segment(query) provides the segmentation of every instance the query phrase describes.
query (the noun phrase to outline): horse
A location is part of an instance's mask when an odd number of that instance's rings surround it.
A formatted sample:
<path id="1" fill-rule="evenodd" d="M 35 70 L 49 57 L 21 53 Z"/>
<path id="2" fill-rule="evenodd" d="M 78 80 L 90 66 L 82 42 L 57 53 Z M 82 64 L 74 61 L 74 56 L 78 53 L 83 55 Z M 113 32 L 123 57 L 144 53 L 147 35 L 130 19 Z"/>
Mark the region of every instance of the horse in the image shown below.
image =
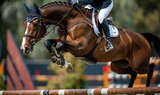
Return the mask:
<path id="1" fill-rule="evenodd" d="M 118 37 L 111 38 L 114 48 L 113 50 L 106 52 L 104 48 L 106 42 L 103 35 L 97 36 L 94 31 L 91 19 L 92 19 L 92 10 L 84 8 L 80 6 L 76 5 L 72 5 L 68 3 L 62 2 L 52 2 L 40 7 L 36 4 L 34 4 L 34 10 L 25 5 L 26 11 L 29 13 L 25 22 L 24 21 L 26 30 L 22 40 L 21 49 L 23 54 L 27 54 L 33 50 L 33 46 L 51 31 L 47 32 L 47 25 L 53 25 L 58 26 L 58 34 L 59 36 L 56 40 L 55 38 L 51 39 L 47 39 L 44 43 L 51 57 L 52 62 L 71 69 L 72 65 L 64 59 L 63 55 L 65 52 L 69 52 L 76 57 L 82 57 L 95 62 L 111 62 L 111 70 L 119 74 L 130 74 L 131 78 L 128 87 L 132 87 L 137 76 L 137 74 L 148 74 L 146 85 L 146 87 L 149 87 L 153 73 L 155 65 L 154 63 L 148 64 L 151 56 L 160 57 L 160 38 L 154 34 L 148 33 L 139 33 L 132 31 L 128 29 L 118 28 L 119 33 Z M 101 27 L 98 29 L 102 31 Z M 98 13 L 96 11 L 96 16 Z"/>

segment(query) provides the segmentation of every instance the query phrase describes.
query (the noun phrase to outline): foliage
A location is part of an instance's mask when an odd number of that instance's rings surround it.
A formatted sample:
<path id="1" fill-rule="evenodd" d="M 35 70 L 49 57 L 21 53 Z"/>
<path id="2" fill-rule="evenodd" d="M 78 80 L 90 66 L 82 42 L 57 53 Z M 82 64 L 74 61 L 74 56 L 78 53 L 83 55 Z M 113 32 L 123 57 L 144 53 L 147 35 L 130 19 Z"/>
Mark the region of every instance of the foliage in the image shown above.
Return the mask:
<path id="1" fill-rule="evenodd" d="M 136 11 L 138 6 L 137 6 L 135 1 L 134 0 L 130 1 L 126 0 L 115 0 L 115 3 L 113 9 L 113 13 L 111 12 L 113 16 L 115 19 L 116 25 L 123 28 L 128 28 L 134 30 L 136 26 L 135 26 L 134 22 L 135 12 Z"/>
<path id="2" fill-rule="evenodd" d="M 159 0 L 148 0 L 147 2 L 144 0 L 130 0 L 132 1 L 126 0 L 114 0 L 114 4 L 113 11 L 112 10 L 111 14 L 114 18 L 116 25 L 123 28 L 127 28 L 137 32 L 149 32 L 160 35 L 159 29 L 160 30 L 160 8 L 159 4 L 160 2 Z"/>
<path id="3" fill-rule="evenodd" d="M 48 66 L 48 69 L 54 73 L 57 77 L 53 79 L 51 79 L 48 83 L 47 88 L 50 89 L 65 89 L 78 88 L 76 89 L 81 88 L 85 87 L 84 86 L 85 80 L 82 79 L 82 76 L 84 72 L 84 66 L 85 64 L 81 61 L 73 57 L 71 54 L 67 53 L 65 55 L 65 59 L 66 59 L 70 62 L 72 63 L 73 67 L 73 71 L 68 71 L 68 73 L 65 69 L 57 68 L 57 65 L 53 63 Z"/>
<path id="4" fill-rule="evenodd" d="M 3 75 L 0 74 L 0 90 L 5 90 L 5 81 L 4 83 Z"/>
<path id="5" fill-rule="evenodd" d="M 147 32 L 151 32 L 155 34 L 159 34 L 160 36 L 160 11 L 159 13 L 160 9 L 160 1 L 158 0 L 147 0 L 147 2 L 144 0 L 136 0 L 137 3 L 139 7 L 139 9 L 143 10 L 141 14 L 142 14 L 142 20 L 138 23 L 136 24 L 140 26 L 137 28 L 143 29 L 143 31 Z"/>

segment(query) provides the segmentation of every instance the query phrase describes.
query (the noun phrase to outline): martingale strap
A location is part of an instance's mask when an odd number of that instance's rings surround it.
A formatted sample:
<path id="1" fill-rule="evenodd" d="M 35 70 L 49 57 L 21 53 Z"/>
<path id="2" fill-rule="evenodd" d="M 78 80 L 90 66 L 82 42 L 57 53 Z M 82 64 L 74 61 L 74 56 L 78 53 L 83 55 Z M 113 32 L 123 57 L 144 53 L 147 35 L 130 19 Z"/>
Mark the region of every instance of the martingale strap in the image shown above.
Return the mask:
<path id="1" fill-rule="evenodd" d="M 94 62 L 96 62 L 96 60 L 94 59 L 93 54 L 95 50 L 97 47 L 98 46 L 102 39 L 102 35 L 100 34 L 99 30 L 96 30 L 97 31 L 96 34 L 98 38 L 97 39 L 96 43 L 94 45 L 93 48 L 90 51 L 89 53 L 85 55 L 86 58 Z M 95 11 L 96 11 L 96 9 L 94 9 L 94 7 L 91 8 L 92 9 L 93 8 L 93 10 L 94 12 L 92 12 L 92 23 L 90 23 L 90 20 L 88 19 L 85 14 L 83 14 L 83 12 L 78 8 L 78 6 L 75 7 L 79 10 L 79 11 L 84 16 L 85 20 L 84 20 L 86 24 L 88 24 L 89 26 L 94 27 L 95 26 L 97 27 L 96 25 L 96 21 L 95 21 Z M 95 25 L 93 25 L 93 22 Z M 89 7 L 88 9 L 90 9 Z M 87 8 L 87 7 L 86 8 Z M 86 20 L 86 21 L 85 20 Z M 93 28 L 94 29 L 94 28 Z M 97 29 L 98 29 L 98 28 Z M 95 31 L 95 30 L 94 30 Z"/>

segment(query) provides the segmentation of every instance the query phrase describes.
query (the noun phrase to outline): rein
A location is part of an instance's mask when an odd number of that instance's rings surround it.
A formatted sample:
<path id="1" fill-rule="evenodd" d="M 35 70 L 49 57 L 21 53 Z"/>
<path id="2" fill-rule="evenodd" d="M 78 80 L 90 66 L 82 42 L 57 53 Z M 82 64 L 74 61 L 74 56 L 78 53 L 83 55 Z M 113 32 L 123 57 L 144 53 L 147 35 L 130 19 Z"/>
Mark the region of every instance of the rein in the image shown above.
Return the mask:
<path id="1" fill-rule="evenodd" d="M 82 15 L 85 19 L 87 21 L 91 24 L 92 27 L 92 24 L 88 18 L 86 16 L 88 12 L 87 10 L 86 14 L 83 13 L 77 5 L 75 5 L 78 10 Z"/>
<path id="2" fill-rule="evenodd" d="M 23 37 L 29 37 L 35 39 L 35 41 L 34 42 L 30 42 L 31 45 L 35 45 L 34 44 L 42 39 L 54 30 L 55 30 L 56 27 L 66 18 L 73 8 L 73 6 L 63 17 L 58 23 L 57 21 L 57 24 L 48 32 L 41 38 L 38 38 L 40 31 L 42 21 L 42 17 L 35 17 L 32 19 L 27 19 L 27 22 L 31 22 L 36 19 L 39 19 L 38 31 L 37 29 L 36 34 L 35 36 L 31 35 L 27 35 L 26 33 Z M 36 14 L 34 15 L 30 15 L 33 16 L 38 16 Z M 48 29 L 50 26 L 50 25 L 46 28 Z"/>
<path id="3" fill-rule="evenodd" d="M 91 22 L 87 16 L 86 16 L 88 12 L 88 9 L 85 14 L 82 12 L 80 8 L 76 5 L 74 5 L 75 7 L 80 13 L 84 18 L 84 20 L 79 22 L 79 23 L 78 22 L 74 24 L 76 25 L 77 24 L 81 23 L 85 23 L 89 25 L 90 27 L 94 27 L 93 26 Z M 72 26 L 74 26 L 73 24 Z"/>
<path id="4" fill-rule="evenodd" d="M 84 20 L 77 21 L 76 23 L 69 24 L 67 29 L 63 30 L 59 29 L 59 30 L 64 32 L 68 30 L 72 27 L 81 23 L 85 23 L 89 25 L 91 27 L 93 27 L 91 22 L 90 21 L 86 16 L 88 12 L 88 11 L 84 14 L 77 5 L 73 5 L 72 8 L 73 10 L 74 6 L 75 6 L 75 7 L 80 13 L 84 18 Z"/>
<path id="5" fill-rule="evenodd" d="M 89 25 L 91 27 L 93 27 L 91 22 L 90 21 L 86 16 L 86 15 L 88 11 L 87 10 L 86 14 L 83 13 L 77 5 L 75 5 L 78 10 L 82 15 L 82 16 L 86 19 L 72 24 L 68 25 L 69 27 L 65 30 L 63 30 L 59 29 L 59 30 L 64 32 L 72 27 L 81 23 L 85 23 Z M 54 30 L 68 15 L 74 7 L 74 4 L 71 9 L 64 15 L 62 19 L 58 22 L 57 23 L 51 30 L 44 35 L 44 37 Z M 86 21 L 85 22 L 85 20 L 86 20 Z M 48 26 L 48 28 L 49 28 L 49 27 Z"/>
<path id="6" fill-rule="evenodd" d="M 53 29 L 54 31 L 56 27 L 66 18 L 73 8 L 73 5 L 72 8 L 64 15 L 62 19 L 58 22 L 57 23 L 52 29 L 43 36 L 45 37 L 46 36 L 51 32 L 52 32 Z M 48 26 L 48 28 L 49 28 L 49 27 Z"/>
<path id="7" fill-rule="evenodd" d="M 87 16 L 88 12 L 88 9 L 84 14 L 83 12 L 77 5 L 73 5 L 71 9 L 67 11 L 67 12 L 55 25 L 54 27 L 53 25 L 53 28 L 47 32 L 45 34 L 43 37 L 39 38 L 38 37 L 40 33 L 40 30 L 42 26 L 42 16 L 38 16 L 37 18 L 37 15 L 31 15 L 31 17 L 33 16 L 34 18 L 27 19 L 27 22 L 31 22 L 30 23 L 34 20 L 37 19 L 39 20 L 38 25 L 36 30 L 36 34 L 34 35 L 29 35 L 25 34 L 24 37 L 28 37 L 34 39 L 35 39 L 32 43 L 30 40 L 30 43 L 32 46 L 36 44 L 36 42 L 40 41 L 42 39 L 49 34 L 49 33 L 54 32 L 56 27 L 59 26 L 60 22 L 61 24 L 64 19 L 65 21 L 65 19 L 72 10 L 74 7 L 78 10 L 78 11 L 84 18 L 85 19 L 72 24 L 69 24 L 67 29 L 63 30 L 60 30 L 59 28 L 59 30 L 64 32 L 71 28 L 72 27 L 81 23 L 85 23 L 88 24 L 92 29 L 93 27 L 92 22 L 90 20 Z M 93 44 L 93 48 L 91 50 L 86 56 L 88 55 L 92 58 L 93 58 L 92 56 L 94 51 L 100 42 L 102 38 L 103 37 L 98 37 L 94 45 Z M 51 26 L 50 25 L 46 27 L 48 28 L 47 29 Z M 89 57 L 88 59 L 90 59 Z"/>

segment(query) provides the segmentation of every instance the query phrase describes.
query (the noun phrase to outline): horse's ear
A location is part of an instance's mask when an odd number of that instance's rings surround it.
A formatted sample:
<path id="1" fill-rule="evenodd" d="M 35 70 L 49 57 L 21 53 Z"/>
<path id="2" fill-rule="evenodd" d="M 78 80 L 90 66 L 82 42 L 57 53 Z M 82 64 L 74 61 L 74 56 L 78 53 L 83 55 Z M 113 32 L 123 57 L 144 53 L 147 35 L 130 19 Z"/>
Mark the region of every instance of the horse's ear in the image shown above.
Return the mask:
<path id="1" fill-rule="evenodd" d="M 36 3 L 34 3 L 34 9 L 37 14 L 41 15 L 41 11 Z"/>
<path id="2" fill-rule="evenodd" d="M 25 4 L 24 5 L 24 6 L 27 12 L 30 13 L 33 11 Z"/>

